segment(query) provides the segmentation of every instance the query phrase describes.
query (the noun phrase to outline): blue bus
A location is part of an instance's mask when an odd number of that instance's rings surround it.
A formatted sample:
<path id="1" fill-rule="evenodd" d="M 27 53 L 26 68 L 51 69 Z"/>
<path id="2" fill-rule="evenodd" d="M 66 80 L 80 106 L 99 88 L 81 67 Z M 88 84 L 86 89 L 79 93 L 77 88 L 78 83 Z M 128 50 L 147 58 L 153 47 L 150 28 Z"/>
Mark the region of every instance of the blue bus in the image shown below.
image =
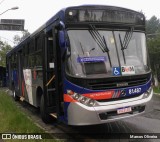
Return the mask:
<path id="1" fill-rule="evenodd" d="M 128 9 L 119 7 L 100 5 L 83 5 L 79 6 L 68 7 L 60 11 L 37 30 L 13 49 L 7 55 L 7 67 L 9 82 L 9 88 L 12 90 L 14 99 L 17 100 L 25 101 L 40 109 L 42 119 L 45 123 L 49 123 L 53 117 L 69 125 L 89 125 L 105 123 L 137 115 L 144 112 L 147 102 L 151 100 L 153 93 L 151 82 L 151 72 L 146 44 L 145 25 L 145 16 L 141 13 Z"/>

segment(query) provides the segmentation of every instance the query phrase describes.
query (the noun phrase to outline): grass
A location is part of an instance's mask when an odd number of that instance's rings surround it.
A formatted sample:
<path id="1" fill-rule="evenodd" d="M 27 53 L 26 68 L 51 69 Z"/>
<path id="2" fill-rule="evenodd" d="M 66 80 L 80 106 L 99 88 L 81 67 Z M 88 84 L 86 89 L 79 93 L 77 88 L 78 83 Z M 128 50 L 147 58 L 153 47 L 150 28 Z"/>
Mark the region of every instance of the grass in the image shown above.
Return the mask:
<path id="1" fill-rule="evenodd" d="M 34 133 L 45 133 L 44 130 L 41 129 L 31 120 L 18 108 L 13 100 L 4 90 L 0 90 L 0 133 Z M 15 142 L 15 140 L 6 140 L 6 141 L 11 142 L 9 141 L 13 141 Z M 43 140 L 40 141 L 50 141 L 45 139 Z M 37 142 L 37 140 L 29 140 L 31 141 L 35 141 Z M 25 141 L 23 140 L 16 140 L 17 141 Z"/>
<path id="2" fill-rule="evenodd" d="M 160 86 L 156 87 L 153 87 L 154 94 L 155 93 L 159 93 L 160 95 Z"/>

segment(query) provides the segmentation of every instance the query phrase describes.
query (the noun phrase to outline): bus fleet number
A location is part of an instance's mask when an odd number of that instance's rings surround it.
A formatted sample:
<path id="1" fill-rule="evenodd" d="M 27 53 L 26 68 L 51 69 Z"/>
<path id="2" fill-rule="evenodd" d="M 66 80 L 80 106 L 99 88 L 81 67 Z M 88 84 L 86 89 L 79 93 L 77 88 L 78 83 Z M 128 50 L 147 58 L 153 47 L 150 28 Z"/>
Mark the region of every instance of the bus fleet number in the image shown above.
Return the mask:
<path id="1" fill-rule="evenodd" d="M 134 89 L 129 89 L 129 94 L 141 93 L 139 92 L 141 92 L 141 88 L 136 88 Z"/>

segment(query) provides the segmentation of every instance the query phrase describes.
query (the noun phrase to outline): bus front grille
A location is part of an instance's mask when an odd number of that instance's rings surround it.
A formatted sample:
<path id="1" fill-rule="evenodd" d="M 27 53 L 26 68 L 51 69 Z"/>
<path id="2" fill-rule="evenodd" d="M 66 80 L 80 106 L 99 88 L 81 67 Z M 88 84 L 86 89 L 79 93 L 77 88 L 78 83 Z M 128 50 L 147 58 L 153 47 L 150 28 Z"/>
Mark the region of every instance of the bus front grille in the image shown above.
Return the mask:
<path id="1" fill-rule="evenodd" d="M 69 77 L 68 75 L 67 79 L 72 82 L 72 83 L 76 85 L 85 88 L 83 89 L 96 90 L 102 90 L 115 89 L 129 87 L 142 85 L 147 83 L 151 78 L 151 74 L 150 72 L 148 73 L 139 75 L 129 76 L 121 76 L 115 77 L 115 76 L 104 78 L 79 78 Z"/>
<path id="2" fill-rule="evenodd" d="M 107 81 L 103 80 L 105 81 L 89 82 L 88 84 L 90 89 L 93 90 L 101 90 L 112 89 L 124 87 L 128 87 L 142 85 L 146 83 L 147 83 L 148 79 L 146 78 L 141 78 L 137 79 L 133 79 L 129 80 L 131 79 L 125 80 L 119 80 L 112 82 L 114 81 Z M 118 86 L 118 84 L 123 84 L 120 86 Z M 125 84 L 124 86 L 122 85 Z"/>

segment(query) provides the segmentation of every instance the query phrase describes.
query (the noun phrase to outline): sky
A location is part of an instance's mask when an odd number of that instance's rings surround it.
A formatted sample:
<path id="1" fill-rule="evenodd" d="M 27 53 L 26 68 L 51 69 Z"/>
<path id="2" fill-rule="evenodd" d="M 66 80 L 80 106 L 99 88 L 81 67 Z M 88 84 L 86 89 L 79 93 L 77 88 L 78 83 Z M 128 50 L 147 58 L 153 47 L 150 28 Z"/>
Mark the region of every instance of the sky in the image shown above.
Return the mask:
<path id="1" fill-rule="evenodd" d="M 25 29 L 26 29 L 31 33 L 32 33 L 42 25 L 50 18 L 61 9 L 68 6 L 74 6 L 88 4 L 101 4 L 105 5 L 118 6 L 138 11 L 142 11 L 145 15 L 147 19 L 149 19 L 154 15 L 158 18 L 160 18 L 160 12 L 159 1 L 157 0 L 106 0 L 55 0 L 6 0 L 0 0 L 0 19 L 24 19 L 25 21 Z M 13 39 L 14 35 L 21 35 L 21 31 L 0 31 L 0 39 L 9 43 L 7 44 L 13 45 Z M 17 6 L 20 8 L 16 10 L 10 10 L 5 13 L 1 15 L 4 11 L 11 8 Z"/>

